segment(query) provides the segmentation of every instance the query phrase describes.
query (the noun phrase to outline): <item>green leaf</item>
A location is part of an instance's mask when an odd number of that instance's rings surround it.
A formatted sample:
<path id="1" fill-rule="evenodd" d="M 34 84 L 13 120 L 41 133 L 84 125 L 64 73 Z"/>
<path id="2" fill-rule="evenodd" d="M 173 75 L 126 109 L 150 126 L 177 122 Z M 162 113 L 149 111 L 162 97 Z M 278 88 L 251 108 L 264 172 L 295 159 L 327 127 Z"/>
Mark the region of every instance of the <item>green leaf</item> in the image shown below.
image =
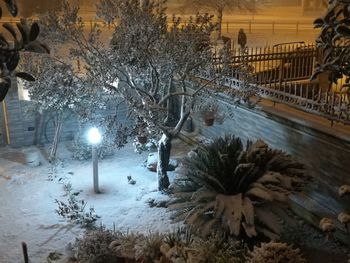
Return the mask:
<path id="1" fill-rule="evenodd" d="M 40 32 L 40 29 L 38 23 L 34 22 L 31 27 L 29 35 L 29 41 L 33 41 L 36 40 L 36 39 L 38 36 Z"/>
<path id="2" fill-rule="evenodd" d="M 50 49 L 46 44 L 40 43 L 40 45 L 46 52 L 46 53 L 50 54 Z"/>
<path id="3" fill-rule="evenodd" d="M 12 24 L 8 23 L 4 23 L 3 26 L 6 30 L 7 28 L 7 31 L 9 31 L 11 35 L 12 35 L 15 40 L 17 40 L 17 35 L 15 29 Z"/>
<path id="4" fill-rule="evenodd" d="M 350 15 L 350 13 L 347 7 L 344 7 L 343 10 L 344 17 L 349 17 Z"/>
<path id="5" fill-rule="evenodd" d="M 18 12 L 18 9 L 16 4 L 14 0 L 4 0 L 4 1 L 6 4 L 9 11 L 13 17 L 17 16 Z"/>
<path id="6" fill-rule="evenodd" d="M 26 45 L 25 48 L 26 51 L 37 53 L 47 53 L 47 51 L 46 46 L 44 46 L 39 42 L 35 40 L 35 41 L 28 42 L 30 43 Z"/>
<path id="7" fill-rule="evenodd" d="M 6 63 L 7 68 L 10 72 L 11 71 L 15 70 L 18 64 L 20 59 L 19 52 L 17 51 L 11 54 L 9 54 L 10 56 Z"/>
<path id="8" fill-rule="evenodd" d="M 335 29 L 338 34 L 344 37 L 350 37 L 350 30 L 347 26 L 341 25 L 340 25 L 335 28 L 337 29 Z"/>
<path id="9" fill-rule="evenodd" d="M 35 78 L 31 75 L 25 72 L 18 72 L 14 75 L 16 75 L 16 77 L 18 77 L 28 81 L 35 81 Z"/>
<path id="10" fill-rule="evenodd" d="M 23 23 L 16 23 L 16 25 L 21 34 L 22 40 L 22 41 L 24 45 L 28 43 L 28 33 L 25 28 L 22 24 Z"/>
<path id="11" fill-rule="evenodd" d="M 335 18 L 335 8 L 331 8 L 333 9 L 329 10 L 324 19 L 327 23 L 334 20 Z"/>
<path id="12" fill-rule="evenodd" d="M 346 26 L 350 26 L 350 18 L 349 17 L 345 17 L 345 18 L 339 21 L 339 24 L 345 24 Z"/>
<path id="13" fill-rule="evenodd" d="M 0 81 L 0 102 L 4 100 L 6 96 L 11 85 L 11 81 L 10 78 L 2 78 L 4 79 L 0 79 L 1 83 Z"/>
<path id="14" fill-rule="evenodd" d="M 6 39 L 2 33 L 0 33 L 0 45 L 3 46 L 8 47 L 9 45 L 8 41 Z"/>
<path id="15" fill-rule="evenodd" d="M 325 22 L 322 18 L 319 18 L 317 19 L 313 22 L 314 26 L 314 28 L 319 28 L 323 26 Z"/>

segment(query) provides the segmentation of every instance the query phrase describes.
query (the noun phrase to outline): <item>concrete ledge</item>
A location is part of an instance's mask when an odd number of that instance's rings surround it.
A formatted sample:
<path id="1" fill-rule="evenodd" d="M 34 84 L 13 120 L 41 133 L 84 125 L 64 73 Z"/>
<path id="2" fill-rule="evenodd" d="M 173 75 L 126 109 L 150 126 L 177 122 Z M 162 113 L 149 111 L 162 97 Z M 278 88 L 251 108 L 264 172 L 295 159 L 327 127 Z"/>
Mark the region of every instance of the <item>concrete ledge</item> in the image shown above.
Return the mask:
<path id="1" fill-rule="evenodd" d="M 332 127 L 331 125 L 331 121 L 322 116 L 306 112 L 303 111 L 284 104 L 276 103 L 272 101 L 264 99 L 259 104 L 259 109 L 268 116 L 265 116 L 273 119 L 276 118 L 284 119 L 291 126 L 301 130 L 305 132 L 312 131 L 310 132 L 316 131 L 323 134 L 327 137 L 332 137 L 332 139 L 338 139 L 343 144 L 345 142 L 350 145 L 350 126 L 345 125 L 341 123 L 334 122 Z"/>

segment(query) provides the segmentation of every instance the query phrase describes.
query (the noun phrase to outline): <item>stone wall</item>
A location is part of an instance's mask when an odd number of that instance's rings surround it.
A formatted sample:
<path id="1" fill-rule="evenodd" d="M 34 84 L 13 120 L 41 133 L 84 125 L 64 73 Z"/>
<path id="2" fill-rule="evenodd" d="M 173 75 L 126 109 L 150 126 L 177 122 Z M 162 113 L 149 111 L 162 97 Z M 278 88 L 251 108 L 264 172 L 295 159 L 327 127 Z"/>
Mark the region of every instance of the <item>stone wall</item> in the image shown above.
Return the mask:
<path id="1" fill-rule="evenodd" d="M 47 114 L 30 113 L 25 109 L 30 106 L 31 102 L 29 101 L 19 100 L 19 97 L 16 83 L 15 81 L 5 99 L 8 119 L 8 127 L 10 135 L 10 147 L 20 147 L 47 143 L 51 142 L 54 136 L 54 125 L 52 116 Z M 72 140 L 78 129 L 78 123 L 72 115 L 64 121 L 61 132 L 60 139 L 62 141 Z M 0 139 L 0 145 L 4 146 L 7 144 L 4 120 L 4 114 L 1 106 L 0 113 L 0 119 L 1 117 L 0 128 L 1 132 Z M 117 113 L 118 121 L 123 122 L 128 122 L 126 105 L 119 105 Z M 111 102 L 106 109 L 100 114 L 105 116 L 115 114 L 116 108 L 116 103 Z"/>

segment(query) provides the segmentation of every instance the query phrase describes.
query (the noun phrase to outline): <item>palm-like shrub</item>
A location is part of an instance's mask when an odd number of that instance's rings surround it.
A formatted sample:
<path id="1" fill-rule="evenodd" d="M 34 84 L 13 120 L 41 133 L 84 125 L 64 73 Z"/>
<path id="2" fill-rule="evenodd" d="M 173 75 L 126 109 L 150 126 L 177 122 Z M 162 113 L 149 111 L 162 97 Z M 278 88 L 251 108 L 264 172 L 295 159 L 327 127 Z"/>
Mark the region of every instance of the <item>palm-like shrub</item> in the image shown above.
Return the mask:
<path id="1" fill-rule="evenodd" d="M 242 234 L 252 238 L 259 232 L 270 238 L 277 238 L 280 230 L 278 219 L 271 211 L 271 207 L 280 202 L 286 202 L 288 194 L 301 190 L 308 178 L 304 173 L 304 166 L 296 161 L 289 155 L 280 150 L 269 149 L 266 143 L 260 140 L 253 143 L 248 141 L 245 148 L 240 139 L 233 136 L 228 135 L 223 138 L 218 138 L 212 144 L 202 147 L 197 154 L 185 160 L 173 186 L 175 201 L 169 208 L 175 210 L 174 218 L 177 222 L 183 220 L 188 224 L 200 229 L 205 236 L 214 229 L 227 231 L 232 235 L 238 236 Z"/>

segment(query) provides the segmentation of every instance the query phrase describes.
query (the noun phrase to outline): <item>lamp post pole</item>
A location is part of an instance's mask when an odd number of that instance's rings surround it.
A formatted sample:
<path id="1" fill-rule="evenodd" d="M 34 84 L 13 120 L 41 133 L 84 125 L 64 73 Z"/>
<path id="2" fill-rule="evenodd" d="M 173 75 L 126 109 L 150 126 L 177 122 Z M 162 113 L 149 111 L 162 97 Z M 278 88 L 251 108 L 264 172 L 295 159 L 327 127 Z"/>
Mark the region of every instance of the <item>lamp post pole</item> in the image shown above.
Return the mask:
<path id="1" fill-rule="evenodd" d="M 93 172 L 93 185 L 94 191 L 95 193 L 99 193 L 98 174 L 98 154 L 97 147 L 95 146 L 101 142 L 102 138 L 102 136 L 98 129 L 96 127 L 92 127 L 88 132 L 87 136 L 92 148 L 92 152 Z"/>
<path id="2" fill-rule="evenodd" d="M 94 191 L 95 193 L 99 193 L 98 173 L 98 157 L 97 150 L 95 145 L 92 145 L 92 153 L 93 171 L 93 183 Z"/>

